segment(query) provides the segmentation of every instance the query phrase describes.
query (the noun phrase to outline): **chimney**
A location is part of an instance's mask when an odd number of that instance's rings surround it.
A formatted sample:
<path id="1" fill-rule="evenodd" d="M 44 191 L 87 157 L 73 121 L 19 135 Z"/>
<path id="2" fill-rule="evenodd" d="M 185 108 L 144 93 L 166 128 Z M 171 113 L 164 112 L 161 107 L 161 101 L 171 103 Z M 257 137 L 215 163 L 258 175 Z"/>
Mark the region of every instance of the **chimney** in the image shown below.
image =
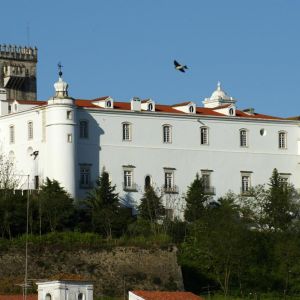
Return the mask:
<path id="1" fill-rule="evenodd" d="M 141 111 L 141 99 L 138 97 L 133 97 L 131 100 L 131 110 L 134 111 Z"/>

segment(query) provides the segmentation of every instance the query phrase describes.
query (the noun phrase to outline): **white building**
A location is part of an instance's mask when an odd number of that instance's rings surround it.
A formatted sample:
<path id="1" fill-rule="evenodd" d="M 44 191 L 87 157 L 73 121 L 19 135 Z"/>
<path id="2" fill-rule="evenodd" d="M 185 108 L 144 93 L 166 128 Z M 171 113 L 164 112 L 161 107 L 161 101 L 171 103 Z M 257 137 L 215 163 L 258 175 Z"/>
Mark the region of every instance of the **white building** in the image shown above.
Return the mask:
<path id="1" fill-rule="evenodd" d="M 284 119 L 256 113 L 251 109 L 242 111 L 237 109 L 236 100 L 226 94 L 219 84 L 211 96 L 203 101 L 204 107 L 199 107 L 192 101 L 170 106 L 157 104 L 152 99 L 142 100 L 135 97 L 129 103 L 115 101 L 110 96 L 89 100 L 74 99 L 68 96 L 68 85 L 60 78 L 55 84 L 55 96 L 46 101 L 28 101 L 6 100 L 6 90 L 0 90 L 0 139 L 2 152 L 7 154 L 15 163 L 18 174 L 30 174 L 30 188 L 37 188 L 46 177 L 58 180 L 74 198 L 82 198 L 92 186 L 104 168 L 110 174 L 112 183 L 116 184 L 118 193 L 128 205 L 136 205 L 143 194 L 145 185 L 150 184 L 164 192 L 167 208 L 173 209 L 183 203 L 182 197 L 198 172 L 205 178 L 207 192 L 218 198 L 230 190 L 236 193 L 246 193 L 250 186 L 267 183 L 275 166 L 283 178 L 299 188 L 300 176 L 299 164 L 300 142 L 299 121 Z"/>

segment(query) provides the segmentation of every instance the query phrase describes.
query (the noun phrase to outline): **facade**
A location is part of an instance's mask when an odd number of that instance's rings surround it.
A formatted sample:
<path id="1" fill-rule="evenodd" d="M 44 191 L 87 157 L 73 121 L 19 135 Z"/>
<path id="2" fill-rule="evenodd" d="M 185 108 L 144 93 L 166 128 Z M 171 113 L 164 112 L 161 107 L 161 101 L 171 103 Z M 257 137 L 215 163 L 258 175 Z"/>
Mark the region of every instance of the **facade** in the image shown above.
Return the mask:
<path id="1" fill-rule="evenodd" d="M 299 121 L 279 118 L 256 113 L 253 109 L 241 110 L 237 109 L 236 100 L 226 94 L 219 84 L 211 96 L 203 101 L 204 108 L 191 101 L 169 106 L 157 104 L 151 99 L 132 98 L 129 102 L 118 102 L 108 96 L 91 100 L 75 99 L 68 96 L 68 85 L 60 76 L 55 85 L 55 95 L 47 101 L 14 100 L 8 99 L 6 89 L 0 89 L 0 145 L 2 153 L 15 163 L 17 174 L 29 175 L 29 187 L 36 190 L 46 177 L 58 180 L 74 198 L 83 198 L 92 187 L 104 168 L 109 174 L 112 184 L 115 184 L 124 204 L 133 207 L 137 205 L 147 185 L 151 185 L 163 193 L 166 207 L 170 215 L 183 212 L 184 205 L 183 196 L 197 173 L 204 178 L 207 193 L 216 198 L 222 196 L 230 190 L 236 193 L 246 194 L 251 186 L 268 182 L 273 169 L 277 168 L 283 179 L 299 187 L 300 172 L 299 168 L 300 138 Z M 20 182 L 21 188 L 27 189 L 26 175 Z"/>

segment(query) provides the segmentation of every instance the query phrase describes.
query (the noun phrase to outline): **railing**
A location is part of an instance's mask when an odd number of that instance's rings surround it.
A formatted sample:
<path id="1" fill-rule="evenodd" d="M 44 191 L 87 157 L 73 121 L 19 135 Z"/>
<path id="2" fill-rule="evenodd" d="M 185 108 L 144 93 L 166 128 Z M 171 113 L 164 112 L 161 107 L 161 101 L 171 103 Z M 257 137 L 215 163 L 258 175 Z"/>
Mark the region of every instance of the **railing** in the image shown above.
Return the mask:
<path id="1" fill-rule="evenodd" d="M 245 190 L 245 189 L 241 187 L 240 190 L 240 194 L 243 196 L 249 196 L 251 193 L 249 189 L 247 190 Z"/>
<path id="2" fill-rule="evenodd" d="M 179 193 L 179 189 L 178 186 L 175 185 L 171 186 L 165 186 L 165 184 L 162 188 L 165 194 L 166 193 L 171 194 L 175 194 Z"/>
<path id="3" fill-rule="evenodd" d="M 216 194 L 215 187 L 209 186 L 208 187 L 204 187 L 204 193 L 207 195 L 215 195 Z"/>
<path id="4" fill-rule="evenodd" d="M 136 192 L 138 191 L 138 187 L 136 183 L 133 183 L 129 186 L 124 183 L 126 182 L 123 182 L 123 190 L 125 191 L 132 192 Z"/>

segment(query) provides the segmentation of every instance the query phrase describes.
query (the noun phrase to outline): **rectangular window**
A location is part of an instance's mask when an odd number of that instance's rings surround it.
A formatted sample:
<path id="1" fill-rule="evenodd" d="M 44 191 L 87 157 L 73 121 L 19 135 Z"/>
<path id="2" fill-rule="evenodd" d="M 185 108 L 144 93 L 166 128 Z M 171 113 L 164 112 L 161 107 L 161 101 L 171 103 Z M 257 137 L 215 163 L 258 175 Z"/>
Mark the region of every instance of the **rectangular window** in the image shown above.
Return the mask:
<path id="1" fill-rule="evenodd" d="M 131 124 L 127 123 L 123 123 L 122 126 L 122 133 L 123 141 L 130 141 L 131 139 Z"/>
<path id="2" fill-rule="evenodd" d="M 200 139 L 201 145 L 208 145 L 208 128 L 206 127 L 201 127 L 200 132 L 201 132 L 201 136 Z"/>
<path id="3" fill-rule="evenodd" d="M 9 128 L 9 142 L 12 143 L 10 144 L 15 143 L 15 129 L 13 125 L 12 124 Z"/>
<path id="4" fill-rule="evenodd" d="M 203 183 L 204 188 L 204 192 L 207 194 L 211 195 L 215 195 L 215 189 L 211 184 L 211 173 L 214 171 L 205 169 L 206 170 L 201 170 L 201 175 Z"/>
<path id="5" fill-rule="evenodd" d="M 246 194 L 250 191 L 251 185 L 251 172 L 241 172 L 241 194 Z"/>
<path id="6" fill-rule="evenodd" d="M 67 139 L 68 143 L 72 143 L 72 134 L 67 134 Z"/>
<path id="7" fill-rule="evenodd" d="M 68 120 L 72 120 L 72 111 L 67 111 L 67 118 Z"/>
<path id="8" fill-rule="evenodd" d="M 28 122 L 28 139 L 33 139 L 33 122 Z"/>
<path id="9" fill-rule="evenodd" d="M 129 170 L 124 170 L 124 187 L 125 189 L 132 188 L 133 184 L 133 174 L 132 174 L 133 172 Z"/>
<path id="10" fill-rule="evenodd" d="M 240 147 L 247 147 L 248 145 L 248 143 L 247 130 L 243 130 L 245 129 L 241 130 L 240 131 Z"/>
<path id="11" fill-rule="evenodd" d="M 279 173 L 280 180 L 283 184 L 287 185 L 289 183 L 291 174 L 289 173 Z"/>
<path id="12" fill-rule="evenodd" d="M 286 149 L 287 147 L 287 136 L 286 132 L 279 132 L 278 135 L 279 148 L 282 149 Z"/>
<path id="13" fill-rule="evenodd" d="M 164 125 L 163 128 L 163 142 L 166 143 L 170 143 L 172 142 L 171 127 L 170 125 Z"/>
<path id="14" fill-rule="evenodd" d="M 80 187 L 83 188 L 90 188 L 91 186 L 91 166 L 89 165 L 81 165 L 80 168 Z"/>
<path id="15" fill-rule="evenodd" d="M 83 120 L 81 121 L 80 121 L 79 125 L 79 129 L 80 133 L 79 131 L 80 138 L 88 138 L 88 121 L 84 120 Z"/>
<path id="16" fill-rule="evenodd" d="M 165 193 L 178 193 L 178 188 L 174 183 L 174 170 L 176 169 L 170 168 L 165 168 L 164 173 L 164 184 L 163 188 Z"/>
<path id="17" fill-rule="evenodd" d="M 38 190 L 39 188 L 39 176 L 35 176 L 34 179 L 34 186 L 35 190 Z"/>

